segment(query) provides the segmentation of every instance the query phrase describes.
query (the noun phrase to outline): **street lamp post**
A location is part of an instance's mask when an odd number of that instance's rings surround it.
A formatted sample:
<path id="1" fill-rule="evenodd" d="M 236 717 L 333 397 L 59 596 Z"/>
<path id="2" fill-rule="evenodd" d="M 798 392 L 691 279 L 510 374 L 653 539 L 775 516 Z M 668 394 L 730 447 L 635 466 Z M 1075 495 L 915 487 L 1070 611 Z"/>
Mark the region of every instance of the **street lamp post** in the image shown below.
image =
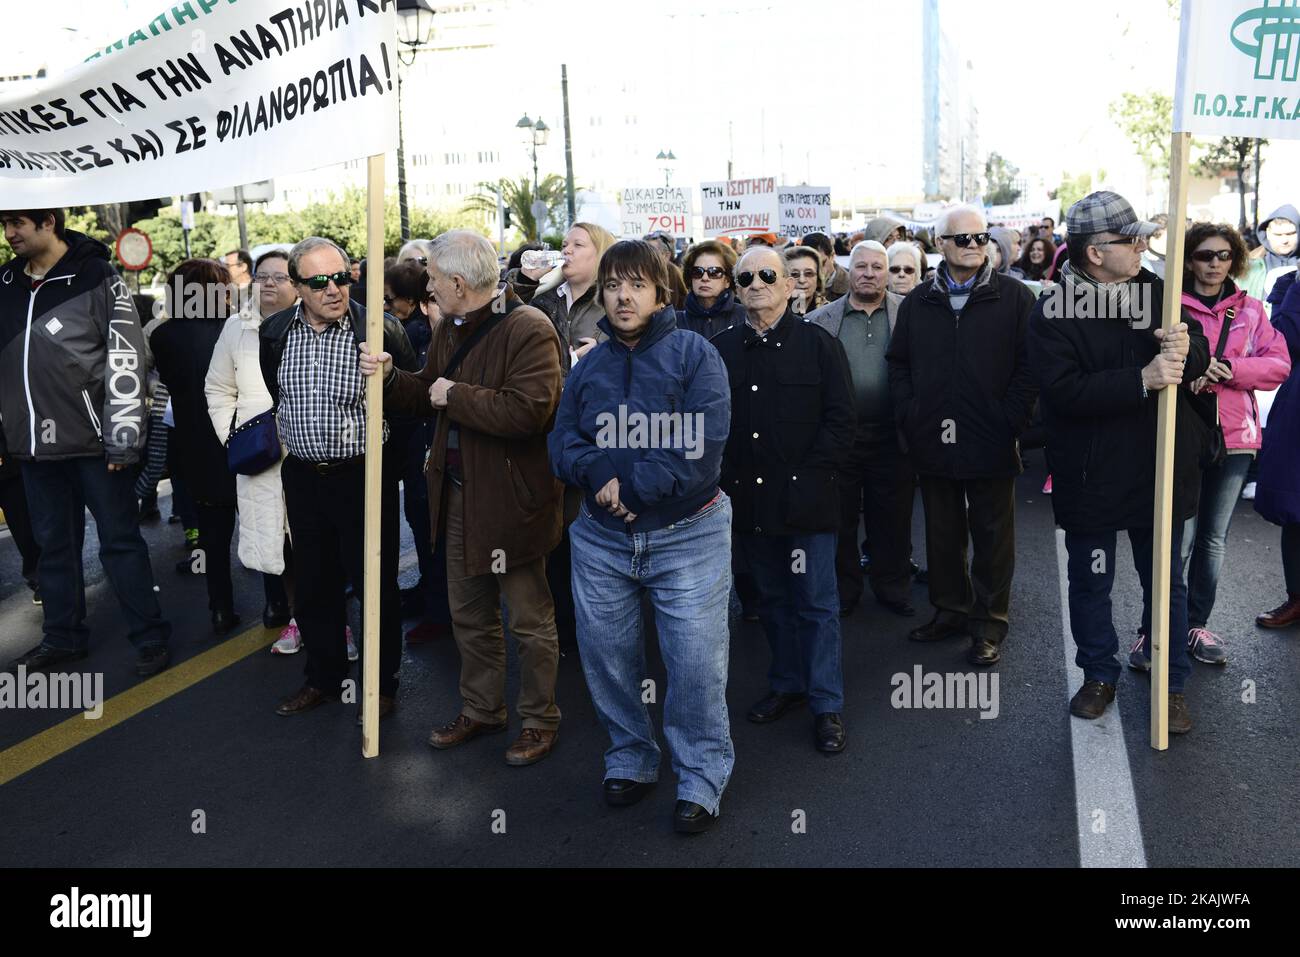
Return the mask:
<path id="1" fill-rule="evenodd" d="M 541 235 L 541 216 L 537 213 L 536 209 L 542 202 L 540 195 L 540 184 L 538 158 L 538 148 L 546 145 L 550 129 L 540 117 L 534 122 L 526 113 L 516 124 L 516 129 L 523 134 L 525 144 L 531 148 L 531 155 L 534 175 L 533 212 L 537 227 L 538 239 Z"/>
<path id="2" fill-rule="evenodd" d="M 656 155 L 656 160 L 668 164 L 675 163 L 677 159 L 671 149 L 666 151 L 662 150 Z M 673 170 L 671 164 L 659 167 L 665 176 L 665 187 L 671 186 L 671 177 Z"/>
<path id="3" fill-rule="evenodd" d="M 399 64 L 410 67 L 420 49 L 432 40 L 434 11 L 429 4 L 429 0 L 397 0 L 398 21 L 397 25 L 398 53 Z M 407 189 L 403 124 L 402 117 L 402 71 L 399 67 L 397 80 L 398 108 L 398 140 L 397 157 L 398 191 L 401 239 L 404 243 L 410 239 L 410 222 Z"/>

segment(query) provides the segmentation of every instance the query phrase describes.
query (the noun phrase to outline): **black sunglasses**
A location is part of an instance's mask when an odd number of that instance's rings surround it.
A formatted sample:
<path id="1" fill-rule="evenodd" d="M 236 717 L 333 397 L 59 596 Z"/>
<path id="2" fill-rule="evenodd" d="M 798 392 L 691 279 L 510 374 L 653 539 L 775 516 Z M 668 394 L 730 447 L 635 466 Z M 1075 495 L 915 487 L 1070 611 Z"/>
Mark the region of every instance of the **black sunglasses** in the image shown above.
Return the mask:
<path id="1" fill-rule="evenodd" d="M 891 266 L 888 271 L 892 274 L 897 275 L 901 273 L 905 273 L 908 275 L 913 275 L 916 271 L 915 267 Z"/>
<path id="2" fill-rule="evenodd" d="M 959 247 L 964 248 L 969 247 L 973 241 L 976 246 L 983 247 L 989 243 L 991 235 L 987 232 L 972 234 L 965 234 L 945 235 L 940 237 L 941 240 L 951 240 Z"/>
<path id="3" fill-rule="evenodd" d="M 694 266 L 690 271 L 690 278 L 696 280 L 707 277 L 711 279 L 718 279 L 723 278 L 726 274 L 726 270 L 721 267 L 702 267 Z"/>
<path id="4" fill-rule="evenodd" d="M 1208 263 L 1215 261 L 1216 259 L 1221 262 L 1227 262 L 1231 261 L 1233 255 L 1231 250 L 1198 250 L 1192 253 L 1191 258 L 1197 262 Z"/>
<path id="5" fill-rule="evenodd" d="M 1134 236 L 1127 236 L 1123 238 L 1115 240 L 1102 241 L 1091 244 L 1097 246 L 1127 245 L 1131 246 L 1137 244 L 1144 237 Z"/>
<path id="6" fill-rule="evenodd" d="M 340 288 L 350 285 L 353 281 L 349 271 L 341 271 L 334 274 L 323 274 L 310 277 L 304 277 L 298 281 L 315 291 L 322 291 L 332 282 Z"/>
<path id="7" fill-rule="evenodd" d="M 757 276 L 761 281 L 767 285 L 773 285 L 777 282 L 778 276 L 777 272 L 773 269 L 769 268 L 764 268 L 757 271 Z M 756 274 L 754 272 L 746 271 L 739 274 L 736 278 L 738 285 L 742 288 L 747 288 L 753 283 Z"/>

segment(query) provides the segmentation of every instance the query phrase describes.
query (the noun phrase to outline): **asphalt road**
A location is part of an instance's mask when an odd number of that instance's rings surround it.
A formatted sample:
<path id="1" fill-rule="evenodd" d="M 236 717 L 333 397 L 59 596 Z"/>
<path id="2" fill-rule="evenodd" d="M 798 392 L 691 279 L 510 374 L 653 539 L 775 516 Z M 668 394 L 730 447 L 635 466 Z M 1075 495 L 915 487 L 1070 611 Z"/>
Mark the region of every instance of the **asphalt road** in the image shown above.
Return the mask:
<path id="1" fill-rule="evenodd" d="M 557 752 L 533 768 L 509 768 L 502 754 L 519 727 L 512 708 L 518 685 L 514 652 L 510 649 L 511 732 L 438 753 L 425 744 L 430 729 L 456 715 L 458 656 L 451 640 L 405 652 L 398 712 L 382 725 L 380 758 L 362 759 L 354 706 L 335 704 L 289 720 L 275 715 L 277 701 L 301 685 L 302 657 L 277 657 L 262 649 L 0 785 L 0 866 L 456 865 L 821 866 L 1076 866 L 1095 863 L 1212 867 L 1293 865 L 1300 855 L 1293 801 L 1300 790 L 1296 712 L 1300 699 L 1300 632 L 1259 631 L 1252 618 L 1283 595 L 1277 531 L 1239 503 L 1212 627 L 1225 636 L 1231 659 L 1225 669 L 1195 663 L 1188 693 L 1195 729 L 1159 753 L 1148 747 L 1149 681 L 1126 670 L 1119 687 L 1118 711 L 1086 728 L 1066 712 L 1074 666 L 1067 665 L 1056 540 L 1038 454 L 1017 488 L 1017 559 L 1011 631 L 999 666 L 998 717 L 982 720 L 977 709 L 895 709 L 891 676 L 914 671 L 969 672 L 963 639 L 922 646 L 905 640 L 906 630 L 925 619 L 903 620 L 866 601 L 843 625 L 848 750 L 833 757 L 814 752 L 806 710 L 765 727 L 749 724 L 743 713 L 764 691 L 768 652 L 758 625 L 734 624 L 728 694 L 737 759 L 718 825 L 706 835 L 687 839 L 671 833 L 674 787 L 666 752 L 660 787 L 633 809 L 608 809 L 601 799 L 603 732 L 597 723 L 573 647 L 562 657 L 557 697 L 564 716 Z M 164 610 L 175 626 L 174 662 L 214 649 L 202 580 L 182 578 L 171 568 L 184 554 L 178 525 L 145 525 Z M 93 523 L 86 538 L 92 652 L 83 669 L 101 673 L 108 698 L 138 686 L 113 595 L 98 567 Z M 12 542 L 0 536 L 0 657 L 8 660 L 40 639 L 40 609 L 31 605 Z M 74 713 L 0 709 L 0 771 L 6 752 Z M 1114 609 L 1122 638 L 1136 629 L 1141 598 L 1123 537 Z M 237 611 L 260 634 L 261 586 L 257 575 L 237 570 Z M 404 528 L 403 585 L 415 578 L 413 550 Z M 663 686 L 663 668 L 652 640 L 647 675 Z M 914 517 L 917 556 L 924 555 L 919 503 Z M 915 585 L 914 600 L 927 615 L 924 586 Z M 202 810 L 206 831 L 194 833 L 195 812 Z"/>

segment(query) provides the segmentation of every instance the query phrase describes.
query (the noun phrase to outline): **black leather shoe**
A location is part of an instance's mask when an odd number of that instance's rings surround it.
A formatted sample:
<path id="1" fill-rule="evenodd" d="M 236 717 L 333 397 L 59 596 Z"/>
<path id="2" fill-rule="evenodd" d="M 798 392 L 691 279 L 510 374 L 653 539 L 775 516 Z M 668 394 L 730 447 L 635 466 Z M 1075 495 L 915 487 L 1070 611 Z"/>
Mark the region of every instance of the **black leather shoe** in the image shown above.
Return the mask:
<path id="1" fill-rule="evenodd" d="M 61 664 L 85 659 L 89 655 L 86 650 L 73 651 L 54 649 L 41 644 L 15 659 L 8 666 L 9 671 L 15 671 L 20 666 L 24 666 L 28 672 L 44 671 Z"/>
<path id="2" fill-rule="evenodd" d="M 990 666 L 997 663 L 1000 658 L 1000 651 L 999 644 L 989 639 L 974 639 L 967 659 L 973 664 L 979 666 Z"/>
<path id="3" fill-rule="evenodd" d="M 1091 720 L 1099 718 L 1103 715 L 1107 706 L 1115 697 L 1115 686 L 1097 680 L 1088 680 L 1071 699 L 1069 710 L 1072 715 Z"/>
<path id="4" fill-rule="evenodd" d="M 149 677 L 158 673 L 165 669 L 170 664 L 170 653 L 167 647 L 162 645 L 156 645 L 142 648 L 138 655 L 136 665 L 136 675 L 143 677 Z"/>
<path id="5" fill-rule="evenodd" d="M 679 833 L 700 833 L 709 829 L 716 822 L 716 817 L 712 815 L 703 807 L 693 802 L 678 800 L 676 806 L 674 817 L 674 830 Z"/>
<path id="6" fill-rule="evenodd" d="M 264 608 L 262 616 L 263 626 L 268 629 L 281 628 L 288 625 L 292 615 L 288 604 L 279 602 L 268 602 Z"/>
<path id="7" fill-rule="evenodd" d="M 241 623 L 241 617 L 231 609 L 217 609 L 212 612 L 211 619 L 214 632 L 219 635 L 224 635 L 229 633 Z"/>
<path id="8" fill-rule="evenodd" d="M 914 617 L 916 613 L 915 607 L 906 599 L 891 599 L 877 598 L 878 603 L 887 609 L 896 614 L 903 617 Z"/>
<path id="9" fill-rule="evenodd" d="M 609 778 L 604 781 L 603 788 L 605 800 L 610 806 L 623 807 L 636 804 L 653 790 L 657 782 L 639 782 L 626 779 Z"/>
<path id="10" fill-rule="evenodd" d="M 930 642 L 943 640 L 947 638 L 965 634 L 965 623 L 959 625 L 948 622 L 942 621 L 937 616 L 928 623 L 913 630 L 909 633 L 909 640 L 921 642 Z"/>
<path id="11" fill-rule="evenodd" d="M 748 720 L 757 723 L 769 723 L 778 719 L 792 708 L 806 701 L 806 694 L 788 694 L 777 692 L 770 692 L 751 708 L 747 715 Z"/>
<path id="12" fill-rule="evenodd" d="M 837 713 L 827 713 L 816 716 L 814 726 L 816 750 L 828 753 L 838 753 L 844 750 L 846 743 L 846 734 L 841 715 Z"/>

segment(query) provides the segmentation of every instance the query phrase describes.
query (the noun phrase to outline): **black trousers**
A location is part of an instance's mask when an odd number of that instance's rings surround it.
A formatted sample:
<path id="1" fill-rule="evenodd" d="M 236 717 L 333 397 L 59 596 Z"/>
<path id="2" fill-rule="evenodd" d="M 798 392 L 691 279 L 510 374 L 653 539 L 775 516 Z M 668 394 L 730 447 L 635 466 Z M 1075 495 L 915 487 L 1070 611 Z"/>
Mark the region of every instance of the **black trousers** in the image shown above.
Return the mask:
<path id="1" fill-rule="evenodd" d="M 36 582 L 40 552 L 31 523 L 21 471 L 15 469 L 13 475 L 0 480 L 0 508 L 22 559 L 22 575 L 27 582 Z"/>
<path id="2" fill-rule="evenodd" d="M 349 673 L 345 639 L 346 615 L 345 585 L 350 583 L 357 597 L 363 596 L 365 470 L 361 460 L 326 475 L 291 455 L 281 466 L 288 516 L 294 547 L 295 596 L 294 613 L 306 648 L 306 684 L 325 692 L 337 692 Z M 388 697 L 396 695 L 402 651 L 400 600 L 397 579 L 400 510 L 397 483 L 387 478 L 382 482 L 380 600 L 380 693 Z"/>
<path id="3" fill-rule="evenodd" d="M 930 600 L 941 621 L 965 625 L 971 637 L 1001 643 L 1008 631 L 1009 602 L 1015 562 L 1014 506 L 1014 478 L 957 480 L 921 475 L 919 480 L 924 503 Z M 968 571 L 967 542 L 973 542 L 973 553 Z"/>
<path id="4" fill-rule="evenodd" d="M 908 599 L 911 580 L 911 520 L 915 478 L 908 458 L 899 447 L 895 430 L 892 425 L 885 429 L 858 432 L 848 464 L 840 474 L 841 520 L 836 553 L 836 572 L 841 604 L 855 604 L 862 596 L 865 576 L 861 567 L 858 543 L 859 513 L 863 514 L 871 558 L 870 581 L 873 594 L 882 601 L 895 602 Z"/>

